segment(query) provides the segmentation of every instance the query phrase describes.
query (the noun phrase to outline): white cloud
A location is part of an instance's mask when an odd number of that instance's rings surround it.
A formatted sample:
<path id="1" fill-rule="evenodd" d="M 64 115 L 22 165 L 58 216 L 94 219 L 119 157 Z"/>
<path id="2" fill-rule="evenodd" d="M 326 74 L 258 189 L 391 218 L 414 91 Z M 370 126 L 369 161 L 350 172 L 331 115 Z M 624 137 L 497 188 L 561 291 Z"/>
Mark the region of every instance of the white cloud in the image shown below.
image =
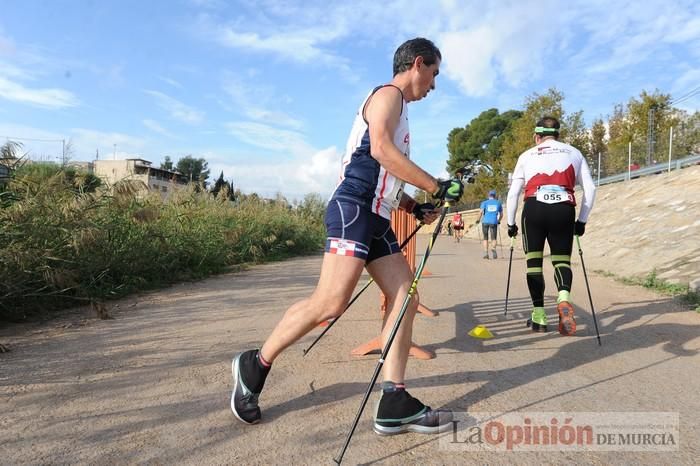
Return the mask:
<path id="1" fill-rule="evenodd" d="M 25 138 L 30 139 L 43 139 L 59 141 L 67 138 L 65 134 L 58 133 L 54 131 L 49 131 L 37 128 L 11 123 L 4 123 L 0 122 L 0 138 L 19 139 Z"/>
<path id="2" fill-rule="evenodd" d="M 310 160 L 297 165 L 296 177 L 302 188 L 308 192 L 318 192 L 328 194 L 334 188 L 339 176 L 340 171 L 342 154 L 340 154 L 335 146 L 319 151 L 312 155 Z"/>
<path id="3" fill-rule="evenodd" d="M 443 67 L 445 75 L 450 79 L 455 80 L 464 94 L 478 96 L 485 95 L 493 89 L 496 77 L 496 71 L 492 62 L 495 50 L 493 45 L 489 43 L 488 37 L 495 34 L 486 28 L 480 28 L 480 30 L 452 32 L 443 34 L 440 41 L 443 55 L 445 58 Z M 465 49 L 470 51 L 465 53 Z M 477 48 L 476 44 L 480 44 Z"/>
<path id="4" fill-rule="evenodd" d="M 327 198 L 336 186 L 339 174 L 341 155 L 335 146 L 324 149 L 318 150 L 305 156 L 297 156 L 281 161 L 267 161 L 268 157 L 250 157 L 251 161 L 246 163 L 229 163 L 226 157 L 209 153 L 205 155 L 212 173 L 218 175 L 222 170 L 227 179 L 232 179 L 234 187 L 248 193 L 255 192 L 265 197 L 273 197 L 276 193 L 281 192 L 290 200 L 296 199 L 300 200 L 308 193 L 318 193 Z"/>
<path id="5" fill-rule="evenodd" d="M 36 160 L 58 161 L 61 159 L 63 142 L 72 144 L 73 153 L 71 157 L 75 160 L 94 160 L 97 150 L 102 158 L 112 158 L 116 149 L 117 158 L 136 157 L 143 157 L 147 144 L 146 140 L 123 133 L 113 132 L 105 132 L 83 128 L 73 128 L 64 133 L 28 126 L 0 122 L 0 137 L 21 142 L 23 146 L 23 152 L 29 152 L 29 159 Z"/>
<path id="6" fill-rule="evenodd" d="M 204 113 L 193 108 L 181 102 L 176 99 L 158 91 L 148 90 L 143 91 L 156 99 L 159 106 L 168 112 L 172 118 L 188 124 L 198 124 L 202 122 L 204 118 Z"/>
<path id="7" fill-rule="evenodd" d="M 269 110 L 269 107 L 278 106 L 281 98 L 277 96 L 274 90 L 271 86 L 250 84 L 232 74 L 227 74 L 224 79 L 223 90 L 232 98 L 236 110 L 253 120 L 264 123 L 282 126 L 297 130 L 303 129 L 304 125 L 302 121 L 278 109 L 273 110 Z M 226 107 L 230 110 L 234 110 L 234 108 Z"/>
<path id="8" fill-rule="evenodd" d="M 145 119 L 141 121 L 146 127 L 152 131 L 171 138 L 176 137 L 174 135 L 163 127 L 156 121 L 149 119 Z"/>
<path id="9" fill-rule="evenodd" d="M 461 5 L 444 12 L 449 18 L 451 29 L 437 33 L 437 42 L 443 54 L 443 67 L 448 78 L 456 82 L 464 94 L 472 96 L 484 96 L 503 83 L 514 87 L 541 77 L 543 60 L 558 44 L 560 21 L 556 16 L 547 18 L 547 27 L 535 27 L 542 19 L 539 15 L 539 10 L 523 4 L 511 2 L 490 5 L 465 7 Z"/>
<path id="10" fill-rule="evenodd" d="M 0 60 L 0 73 L 6 78 L 21 80 L 31 80 L 32 78 L 30 74 L 24 69 L 14 65 L 8 62 Z"/>
<path id="11" fill-rule="evenodd" d="M 71 131 L 71 140 L 78 157 L 92 159 L 96 152 L 99 152 L 101 159 L 109 159 L 113 158 L 120 159 L 124 158 L 145 157 L 143 152 L 146 147 L 147 141 L 141 138 L 135 137 L 127 134 L 115 132 L 104 132 L 96 130 L 81 128 L 73 128 Z"/>
<path id="12" fill-rule="evenodd" d="M 222 8 L 226 6 L 225 0 L 188 0 L 194 6 L 202 8 L 214 9 L 218 9 Z"/>
<path id="13" fill-rule="evenodd" d="M 13 55 L 16 51 L 16 47 L 12 39 L 6 37 L 0 34 L 0 56 L 5 55 Z"/>
<path id="14" fill-rule="evenodd" d="M 283 112 L 269 110 L 261 108 L 248 108 L 245 113 L 250 118 L 256 121 L 260 121 L 287 127 L 292 129 L 301 130 L 304 126 L 303 122 Z"/>
<path id="15" fill-rule="evenodd" d="M 624 73 L 643 63 L 658 64 L 671 60 L 673 65 L 679 64 L 668 44 L 681 43 L 691 52 L 700 48 L 700 21 L 698 17 L 700 9 L 697 5 L 683 5 L 678 1 L 649 0 L 645 2 L 626 1 L 612 2 L 600 1 L 575 5 L 571 6 L 566 15 L 566 27 L 579 33 L 577 49 L 571 49 L 568 59 L 569 66 L 577 64 L 582 72 L 604 75 L 613 72 Z M 696 42 L 695 47 L 690 44 Z"/>
<path id="16" fill-rule="evenodd" d="M 677 99 L 678 98 L 700 85 L 700 68 L 692 68 L 686 70 L 675 82 L 672 88 L 673 93 L 672 97 Z"/>
<path id="17" fill-rule="evenodd" d="M 183 89 L 183 85 L 179 82 L 171 78 L 165 77 L 159 77 L 159 79 L 168 84 L 174 87 L 179 89 Z"/>
<path id="18" fill-rule="evenodd" d="M 290 130 L 276 128 L 272 126 L 255 122 L 230 122 L 225 125 L 229 132 L 240 141 L 252 146 L 258 147 L 278 152 L 283 152 L 293 154 L 307 155 L 315 151 L 306 141 L 301 133 Z"/>
<path id="19" fill-rule="evenodd" d="M 63 142 L 69 139 L 67 135 L 52 131 L 11 123 L 0 122 L 0 144 L 10 140 L 22 144 L 20 151 L 21 154 L 25 154 L 28 159 L 36 161 L 49 161 L 56 162 L 62 160 Z"/>
<path id="20" fill-rule="evenodd" d="M 309 26 L 302 24 L 310 18 L 295 17 L 286 24 L 296 24 L 292 27 L 280 27 L 280 23 L 270 24 L 259 22 L 238 21 L 238 24 L 224 24 L 207 15 L 201 15 L 194 29 L 199 36 L 207 38 L 225 47 L 233 48 L 252 53 L 267 53 L 289 61 L 306 64 L 316 62 L 337 66 L 349 71 L 348 60 L 333 52 L 329 44 L 347 35 L 351 30 L 346 16 L 338 14 L 338 10 L 329 10 L 323 18 L 307 11 L 305 16 L 315 16 Z"/>
<path id="21" fill-rule="evenodd" d="M 665 35 L 665 40 L 669 42 L 686 42 L 695 41 L 697 42 L 700 37 L 700 18 L 697 16 L 693 18 L 687 19 L 679 24 L 674 25 L 667 31 L 667 35 Z"/>
<path id="22" fill-rule="evenodd" d="M 75 95 L 68 91 L 56 88 L 30 88 L 23 85 L 0 76 L 0 98 L 16 102 L 47 108 L 57 109 L 61 108 L 78 106 L 79 102 Z"/>

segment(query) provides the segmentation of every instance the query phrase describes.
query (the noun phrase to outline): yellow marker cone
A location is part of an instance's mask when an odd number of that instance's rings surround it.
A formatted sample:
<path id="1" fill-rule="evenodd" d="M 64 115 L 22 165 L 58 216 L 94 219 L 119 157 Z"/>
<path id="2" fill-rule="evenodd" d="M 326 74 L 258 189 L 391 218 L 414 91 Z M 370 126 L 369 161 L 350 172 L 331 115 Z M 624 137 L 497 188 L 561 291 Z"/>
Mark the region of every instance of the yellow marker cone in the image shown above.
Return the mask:
<path id="1" fill-rule="evenodd" d="M 481 339 L 486 339 L 493 338 L 494 336 L 486 327 L 482 325 L 477 325 L 479 326 L 474 327 L 468 334 L 473 337 Z"/>

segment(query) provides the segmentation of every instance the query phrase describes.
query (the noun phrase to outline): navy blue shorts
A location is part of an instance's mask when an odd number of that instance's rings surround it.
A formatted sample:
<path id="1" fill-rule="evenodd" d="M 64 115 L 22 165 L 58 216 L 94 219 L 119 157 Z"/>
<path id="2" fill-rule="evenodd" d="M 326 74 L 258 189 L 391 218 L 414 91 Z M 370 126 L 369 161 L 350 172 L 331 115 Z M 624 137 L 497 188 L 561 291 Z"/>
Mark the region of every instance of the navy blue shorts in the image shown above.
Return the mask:
<path id="1" fill-rule="evenodd" d="M 399 244 L 388 220 L 355 203 L 345 201 L 331 200 L 328 205 L 326 212 L 325 221 L 327 232 L 327 238 L 325 251 L 332 254 L 356 257 L 363 259 L 368 263 L 382 257 L 400 252 Z"/>

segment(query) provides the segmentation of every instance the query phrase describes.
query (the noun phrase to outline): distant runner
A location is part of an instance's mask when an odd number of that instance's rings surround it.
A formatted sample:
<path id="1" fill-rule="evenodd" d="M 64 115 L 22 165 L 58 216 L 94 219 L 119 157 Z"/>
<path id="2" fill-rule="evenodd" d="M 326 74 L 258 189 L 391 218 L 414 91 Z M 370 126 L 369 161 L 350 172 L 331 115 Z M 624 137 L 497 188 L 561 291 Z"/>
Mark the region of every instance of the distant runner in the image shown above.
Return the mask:
<path id="1" fill-rule="evenodd" d="M 476 223 L 482 222 L 484 259 L 489 259 L 488 249 L 490 238 L 492 255 L 493 259 L 497 259 L 496 245 L 497 243 L 497 228 L 501 221 L 503 214 L 502 202 L 496 199 L 496 191 L 492 189 L 489 193 L 489 198 L 481 203 L 480 207 L 479 216 Z"/>
<path id="2" fill-rule="evenodd" d="M 457 243 L 459 243 L 463 235 L 464 225 L 461 213 L 458 212 L 453 215 L 452 221 L 452 226 L 454 234 L 454 238 Z"/>

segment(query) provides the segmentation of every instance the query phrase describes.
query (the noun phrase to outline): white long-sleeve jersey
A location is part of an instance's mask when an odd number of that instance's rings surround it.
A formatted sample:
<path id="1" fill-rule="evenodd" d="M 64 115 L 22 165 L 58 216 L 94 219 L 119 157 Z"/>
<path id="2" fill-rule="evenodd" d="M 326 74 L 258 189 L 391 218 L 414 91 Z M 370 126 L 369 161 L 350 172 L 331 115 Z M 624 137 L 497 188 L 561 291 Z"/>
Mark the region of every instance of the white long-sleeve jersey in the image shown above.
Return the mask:
<path id="1" fill-rule="evenodd" d="M 585 223 L 593 206 L 596 189 L 587 162 L 579 150 L 567 144 L 552 139 L 548 139 L 520 155 L 516 164 L 507 198 L 507 220 L 509 225 L 515 224 L 519 194 L 525 188 L 524 198 L 535 197 L 539 188 L 543 186 L 560 186 L 568 193 L 566 202 L 576 205 L 574 194 L 574 186 L 579 183 L 583 188 L 583 196 L 578 216 L 578 220 Z"/>

